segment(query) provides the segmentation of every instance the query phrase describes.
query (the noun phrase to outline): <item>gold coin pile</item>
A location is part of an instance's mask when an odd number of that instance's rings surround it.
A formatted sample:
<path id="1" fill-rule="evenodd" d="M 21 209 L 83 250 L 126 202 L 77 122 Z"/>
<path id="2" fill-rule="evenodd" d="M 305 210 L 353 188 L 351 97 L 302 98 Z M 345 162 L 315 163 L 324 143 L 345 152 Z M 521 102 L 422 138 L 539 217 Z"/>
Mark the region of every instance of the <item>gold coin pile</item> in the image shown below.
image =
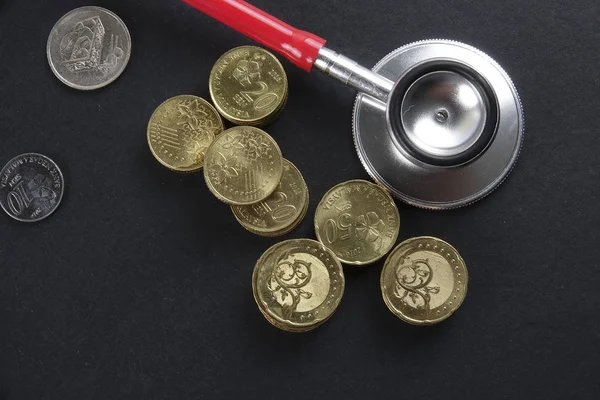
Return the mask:
<path id="1" fill-rule="evenodd" d="M 406 240 L 392 250 L 399 234 L 400 216 L 394 201 L 386 190 L 377 184 L 362 180 L 352 180 L 335 185 L 323 197 L 316 208 L 314 222 L 317 241 L 309 239 L 294 239 L 281 242 L 268 249 L 256 263 L 252 278 L 253 294 L 259 309 L 267 321 L 277 328 L 291 332 L 304 332 L 317 328 L 331 317 L 339 305 L 344 292 L 345 279 L 341 263 L 358 266 L 373 264 L 391 251 L 381 272 L 380 285 L 384 301 L 392 313 L 405 322 L 416 325 L 430 325 L 443 321 L 456 311 L 466 296 L 468 277 L 466 266 L 458 252 L 448 243 L 434 237 L 419 237 Z M 251 233 L 268 237 L 285 235 L 297 227 L 306 215 L 309 204 L 309 191 L 303 176 L 293 163 L 283 158 L 280 148 L 269 134 L 258 128 L 274 120 L 284 107 L 288 96 L 287 76 L 280 62 L 266 50 L 251 46 L 242 46 L 231 50 L 219 58 L 211 72 L 209 80 L 210 94 L 216 108 L 204 99 L 190 95 L 176 96 L 159 105 L 150 118 L 147 131 L 147 139 L 153 155 L 162 165 L 179 172 L 203 171 L 208 189 L 221 201 L 229 205 L 239 224 Z M 225 130 L 221 117 L 239 126 Z"/>
<path id="2" fill-rule="evenodd" d="M 210 94 L 216 108 L 204 99 L 191 95 L 182 95 L 171 98 L 159 105 L 150 118 L 147 130 L 147 139 L 152 154 L 163 165 L 176 172 L 195 172 L 203 169 L 208 188 L 218 199 L 230 205 L 238 222 L 250 232 L 265 236 L 280 236 L 288 233 L 300 224 L 308 208 L 308 189 L 300 171 L 289 161 L 283 159 L 280 148 L 272 137 L 256 126 L 263 126 L 273 121 L 284 108 L 288 95 L 288 85 L 287 76 L 281 64 L 273 54 L 261 48 L 250 46 L 242 46 L 231 50 L 218 59 L 211 72 L 209 80 Z M 225 130 L 221 115 L 230 122 L 241 125 Z"/>
<path id="3" fill-rule="evenodd" d="M 353 180 L 337 184 L 324 195 L 315 212 L 315 230 L 319 243 L 309 239 L 288 240 L 273 246 L 264 253 L 255 266 L 252 283 L 255 300 L 266 320 L 279 329 L 291 332 L 303 332 L 316 328 L 329 319 L 341 299 L 343 288 L 338 292 L 343 278 L 341 262 L 351 265 L 364 265 L 371 264 L 385 256 L 393 247 L 399 234 L 400 220 L 398 209 L 387 191 L 376 184 L 362 180 Z M 415 325 L 431 325 L 447 319 L 461 304 L 466 296 L 468 277 L 466 266 L 461 256 L 451 245 L 439 239 L 431 237 L 419 237 L 404 241 L 393 250 L 386 260 L 381 274 L 380 285 L 384 301 L 392 313 L 405 322 Z M 323 264 L 329 265 L 332 271 L 339 269 L 336 275 L 325 277 Z M 333 286 L 332 276 L 339 277 Z"/>
<path id="4" fill-rule="evenodd" d="M 442 321 L 450 317 L 461 305 L 466 295 L 468 280 L 468 275 L 465 262 L 455 248 L 442 240 L 432 237 L 418 237 L 404 241 L 394 249 L 385 262 L 381 275 L 380 284 L 384 301 L 392 313 L 404 321 L 414 325 L 431 325 Z"/>
<path id="5" fill-rule="evenodd" d="M 328 320 L 338 307 L 344 291 L 345 281 L 343 270 L 339 261 L 333 253 L 319 242 L 308 239 L 294 239 L 281 242 L 268 249 L 257 262 L 252 277 L 252 284 L 255 301 L 266 320 L 279 329 L 291 332 L 305 332 L 316 328 Z"/>
<path id="6" fill-rule="evenodd" d="M 250 206 L 232 206 L 232 210 L 239 223 L 249 231 L 258 235 L 270 237 L 285 235 L 297 227 L 304 218 L 308 210 L 309 200 L 308 188 L 301 173 L 290 161 L 283 159 L 283 172 L 281 180 L 275 192 L 264 201 Z"/>
<path id="7" fill-rule="evenodd" d="M 317 207 L 314 220 L 316 235 L 319 241 L 332 250 L 343 263 L 353 265 L 367 265 L 375 262 L 389 252 L 395 243 L 399 234 L 400 222 L 399 212 L 394 201 L 385 189 L 376 184 L 362 180 L 351 180 L 337 185 L 326 193 Z"/>
<path id="8" fill-rule="evenodd" d="M 215 140 L 206 152 L 204 174 L 207 185 L 212 193 L 220 200 L 230 205 L 233 213 L 239 223 L 246 229 L 254 234 L 272 237 L 284 235 L 296 228 L 305 217 L 309 199 L 308 188 L 299 170 L 289 161 L 283 158 L 280 150 L 273 138 L 259 128 L 248 126 L 238 126 L 225 131 Z"/>
<path id="9" fill-rule="evenodd" d="M 280 183 L 283 172 L 283 158 L 279 147 L 272 137 L 260 129 L 248 126 L 239 126 L 227 130 L 216 138 L 206 152 L 204 174 L 209 190 L 222 202 L 232 205 L 245 206 L 255 204 L 266 200 L 277 188 Z"/>
<path id="10" fill-rule="evenodd" d="M 218 59 L 210 74 L 209 81 L 209 91 L 216 109 L 207 101 L 194 95 L 183 95 L 174 97 L 159 105 L 151 117 L 147 129 L 147 138 L 152 154 L 163 165 L 172 170 L 179 172 L 198 172 L 203 167 L 205 154 L 209 146 L 224 129 L 223 123 L 220 115 L 236 125 L 255 126 L 264 126 L 273 121 L 283 110 L 288 98 L 288 81 L 284 68 L 273 54 L 261 48 L 252 46 L 242 46 L 231 50 Z"/>

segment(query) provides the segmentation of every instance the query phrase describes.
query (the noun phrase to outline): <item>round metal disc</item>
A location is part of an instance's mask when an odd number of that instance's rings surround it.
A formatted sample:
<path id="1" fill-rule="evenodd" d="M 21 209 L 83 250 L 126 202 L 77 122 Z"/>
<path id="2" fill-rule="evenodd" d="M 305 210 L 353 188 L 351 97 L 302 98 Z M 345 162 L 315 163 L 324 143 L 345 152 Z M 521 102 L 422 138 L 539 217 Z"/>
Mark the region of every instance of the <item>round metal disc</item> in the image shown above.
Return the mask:
<path id="1" fill-rule="evenodd" d="M 131 38 L 128 28 L 118 16 L 110 11 L 101 7 L 91 6 L 83 6 L 75 9 L 67 13 L 56 23 L 52 29 L 47 42 L 47 56 L 50 67 L 57 78 L 70 87 L 80 90 L 92 90 L 101 88 L 115 81 L 124 71 L 129 61 L 131 53 Z"/>
<path id="2" fill-rule="evenodd" d="M 396 197 L 415 206 L 432 209 L 446 209 L 464 206 L 483 198 L 497 187 L 509 173 L 517 159 L 523 136 L 523 113 L 518 94 L 509 77 L 495 61 L 481 51 L 462 43 L 445 40 L 428 40 L 410 44 L 395 50 L 379 62 L 372 70 L 396 83 L 387 105 L 366 94 L 358 94 L 354 110 L 353 130 L 356 148 L 361 162 L 372 178 L 387 188 Z"/>
<path id="3" fill-rule="evenodd" d="M 411 144 L 422 152 L 435 156 L 449 156 L 462 154 L 474 145 L 482 135 L 487 117 L 487 113 L 480 93 L 469 79 L 455 72 L 447 71 L 436 71 L 427 74 L 416 80 L 405 93 L 401 103 L 401 123 Z"/>
<path id="4" fill-rule="evenodd" d="M 55 162 L 42 154 L 32 153 L 26 153 L 11 159 L 0 172 L 0 207 L 12 218 L 21 222 L 35 222 L 43 220 L 52 214 L 59 206 L 63 198 L 65 182 L 62 172 Z"/>

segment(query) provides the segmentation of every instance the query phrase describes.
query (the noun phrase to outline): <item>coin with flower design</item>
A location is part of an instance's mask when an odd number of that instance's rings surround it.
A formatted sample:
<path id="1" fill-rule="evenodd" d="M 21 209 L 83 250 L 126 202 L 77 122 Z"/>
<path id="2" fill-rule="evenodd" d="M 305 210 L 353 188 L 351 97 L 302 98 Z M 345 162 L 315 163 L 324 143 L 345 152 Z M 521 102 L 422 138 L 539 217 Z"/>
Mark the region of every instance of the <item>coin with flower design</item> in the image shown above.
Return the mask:
<path id="1" fill-rule="evenodd" d="M 430 325 L 443 321 L 449 317 L 460 307 L 467 293 L 468 275 L 466 266 L 464 261 L 456 249 L 445 241 L 432 237 L 418 237 L 404 241 L 394 249 L 387 259 L 383 268 L 380 281 L 383 298 L 390 311 L 405 322 L 415 325 Z"/>
<path id="2" fill-rule="evenodd" d="M 278 188 L 283 172 L 283 160 L 281 152 L 275 140 L 265 132 L 255 127 L 245 126 L 238 126 L 225 131 L 216 138 L 206 152 L 204 174 L 207 185 L 213 194 L 220 200 L 228 204 L 244 206 L 259 203 L 267 199 Z"/>
<path id="3" fill-rule="evenodd" d="M 223 122 L 219 114 L 211 104 L 202 98 L 191 95 L 180 95 L 169 99 L 159 105 L 150 118 L 147 130 L 147 138 L 150 149 L 155 158 L 163 165 L 172 170 L 179 172 L 194 172 L 203 168 L 206 150 L 218 134 L 224 130 Z"/>
<path id="4" fill-rule="evenodd" d="M 292 332 L 302 332 L 314 329 L 329 319 L 338 307 L 344 292 L 345 280 L 341 264 L 332 252 L 320 243 L 309 239 L 294 239 L 281 242 L 268 249 L 257 262 L 253 274 L 253 292 L 255 300 L 261 312 L 270 323 L 281 329 Z"/>
<path id="5" fill-rule="evenodd" d="M 248 206 L 231 206 L 232 210 L 239 223 L 249 231 L 259 235 L 268 236 L 279 236 L 288 233 L 298 225 L 306 214 L 309 198 L 307 186 L 300 172 L 289 160 L 283 159 L 283 173 L 281 181 L 276 191 L 263 202 Z"/>
<path id="6" fill-rule="evenodd" d="M 225 119 L 239 125 L 264 126 L 273 120 L 280 112 L 286 103 L 288 92 L 288 81 L 284 68 L 276 57 L 265 49 L 253 46 L 243 46 L 232 49 L 219 58 L 210 73 L 209 86 L 211 97 L 217 109 Z"/>
<path id="7" fill-rule="evenodd" d="M 362 180 L 353 180 L 338 184 L 326 193 L 317 207 L 315 215 L 315 229 L 318 240 L 333 251 L 343 263 L 354 265 L 364 265 L 373 263 L 389 252 L 395 243 L 399 232 L 400 218 L 398 210 L 391 196 L 381 187 L 373 183 Z"/>

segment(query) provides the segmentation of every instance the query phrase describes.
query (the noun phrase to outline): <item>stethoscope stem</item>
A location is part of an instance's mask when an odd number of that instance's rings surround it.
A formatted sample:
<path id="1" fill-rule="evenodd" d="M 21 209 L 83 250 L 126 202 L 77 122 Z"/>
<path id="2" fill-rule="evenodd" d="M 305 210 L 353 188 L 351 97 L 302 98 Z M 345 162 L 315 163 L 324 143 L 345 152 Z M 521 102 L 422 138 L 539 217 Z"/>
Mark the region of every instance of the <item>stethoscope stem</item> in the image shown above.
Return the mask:
<path id="1" fill-rule="evenodd" d="M 356 62 L 340 54 L 323 46 L 318 52 L 318 56 L 313 66 L 347 85 L 355 88 L 361 92 L 370 95 L 383 102 L 386 103 L 389 96 L 394 86 L 394 82 L 360 65 Z"/>
<path id="2" fill-rule="evenodd" d="M 353 114 L 353 129 L 356 148 L 360 159 L 370 176 L 404 201 L 421 207 L 438 209 L 460 207 L 484 197 L 499 185 L 510 171 L 518 156 L 523 134 L 523 118 L 520 100 L 510 78 L 494 60 L 480 51 L 465 44 L 444 40 L 423 41 L 404 46 L 389 54 L 372 70 L 363 67 L 354 61 L 325 47 L 326 40 L 314 34 L 297 29 L 242 0 L 181 0 L 286 57 L 293 64 L 307 71 L 316 68 L 359 91 Z"/>
<path id="3" fill-rule="evenodd" d="M 290 62 L 307 71 L 311 71 L 315 67 L 344 83 L 385 103 L 393 87 L 394 83 L 351 60 L 325 47 L 326 40 L 314 34 L 297 29 L 242 0 L 182 0 L 194 7 L 244 34 L 288 58 Z"/>

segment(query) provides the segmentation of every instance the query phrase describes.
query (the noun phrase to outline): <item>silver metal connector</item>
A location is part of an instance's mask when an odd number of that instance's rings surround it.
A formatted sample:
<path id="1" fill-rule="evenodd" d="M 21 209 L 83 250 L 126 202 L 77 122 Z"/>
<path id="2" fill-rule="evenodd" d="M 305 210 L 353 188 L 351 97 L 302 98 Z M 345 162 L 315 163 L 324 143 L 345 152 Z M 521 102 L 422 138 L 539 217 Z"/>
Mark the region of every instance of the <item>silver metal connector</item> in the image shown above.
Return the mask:
<path id="1" fill-rule="evenodd" d="M 361 66 L 354 61 L 332 50 L 323 47 L 319 52 L 317 59 L 314 64 L 317 69 L 321 70 L 345 84 L 353 87 L 364 93 L 368 94 L 386 103 L 390 93 L 395 83 L 387 79 L 368 69 Z"/>

